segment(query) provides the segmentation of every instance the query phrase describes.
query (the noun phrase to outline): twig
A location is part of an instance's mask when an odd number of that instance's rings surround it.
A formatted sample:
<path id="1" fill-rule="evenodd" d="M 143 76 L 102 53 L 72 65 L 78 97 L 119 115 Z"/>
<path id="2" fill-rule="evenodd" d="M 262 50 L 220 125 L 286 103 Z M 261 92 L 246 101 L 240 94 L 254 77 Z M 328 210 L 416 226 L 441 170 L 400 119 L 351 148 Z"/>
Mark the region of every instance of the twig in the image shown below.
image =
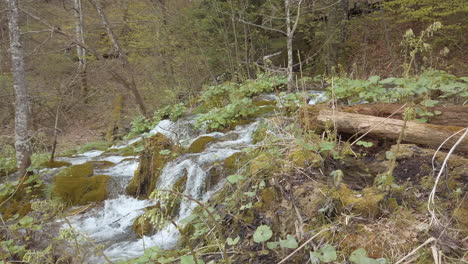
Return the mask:
<path id="1" fill-rule="evenodd" d="M 394 264 L 398 264 L 401 263 L 406 259 L 411 256 L 415 253 L 420 249 L 426 245 L 432 242 L 436 241 L 437 240 L 433 237 L 432 237 L 428 239 L 422 244 L 416 248 L 404 257 L 402 258 L 397 262 Z"/>
<path id="2" fill-rule="evenodd" d="M 440 180 L 442 173 L 443 173 L 449 159 L 451 155 L 457 146 L 461 143 L 468 133 L 468 127 L 463 129 L 466 131 L 464 133 L 456 142 L 452 147 L 446 156 L 444 160 L 440 170 L 435 181 L 434 186 L 429 196 L 428 201 L 427 207 L 429 212 L 431 215 L 431 219 L 430 224 L 432 225 L 433 221 L 437 219 L 435 215 L 435 212 L 433 208 L 435 205 L 434 199 L 435 199 L 436 192 L 437 186 Z M 434 155 L 438 154 L 436 152 Z M 457 133 L 460 132 L 459 130 Z M 443 144 L 446 142 L 444 141 L 445 142 L 441 144 Z"/>

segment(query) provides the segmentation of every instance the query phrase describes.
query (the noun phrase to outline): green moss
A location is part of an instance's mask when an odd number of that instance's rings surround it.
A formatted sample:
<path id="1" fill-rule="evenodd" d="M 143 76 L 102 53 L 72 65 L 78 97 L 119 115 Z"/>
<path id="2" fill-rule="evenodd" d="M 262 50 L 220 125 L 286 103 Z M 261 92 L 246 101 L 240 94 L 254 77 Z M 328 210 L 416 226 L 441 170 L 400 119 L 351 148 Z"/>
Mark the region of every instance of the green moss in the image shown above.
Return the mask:
<path id="1" fill-rule="evenodd" d="M 70 205 L 84 205 L 93 202 L 99 202 L 105 200 L 107 197 L 107 184 L 110 176 L 105 175 L 100 175 L 92 176 L 93 172 L 93 168 L 91 164 L 82 164 L 73 166 L 64 170 L 55 176 L 52 194 Z"/>
<path id="2" fill-rule="evenodd" d="M 46 161 L 41 164 L 41 167 L 46 168 L 54 168 L 67 167 L 72 165 L 71 163 L 64 161 Z"/>
<path id="3" fill-rule="evenodd" d="M 229 172 L 234 172 L 239 167 L 238 165 L 242 159 L 243 158 L 245 157 L 245 153 L 241 152 L 238 152 L 233 154 L 224 160 L 223 165 L 224 168 Z"/>
<path id="4" fill-rule="evenodd" d="M 267 154 L 263 153 L 256 157 L 252 160 L 250 166 L 249 171 L 251 175 L 256 175 L 260 173 L 266 173 L 272 169 L 272 166 L 271 159 Z"/>
<path id="5" fill-rule="evenodd" d="M 145 217 L 145 215 L 140 215 L 142 216 L 137 217 L 134 222 L 132 226 L 133 230 L 137 236 L 141 237 L 145 236 L 149 236 L 155 233 L 155 229 L 154 225 L 150 222 L 149 218 Z"/>
<path id="6" fill-rule="evenodd" d="M 363 189 L 361 193 L 355 193 L 344 184 L 341 184 L 338 189 L 334 191 L 332 195 L 336 202 L 337 200 L 340 206 L 352 211 L 357 214 L 370 217 L 377 217 L 380 213 L 380 209 L 379 205 L 386 195 L 374 188 L 367 188 Z"/>
<path id="7" fill-rule="evenodd" d="M 104 161 L 104 160 L 102 161 L 90 161 L 85 163 L 85 164 L 89 164 L 95 169 L 101 170 L 104 169 L 111 167 L 115 165 L 115 163 L 108 161 Z"/>
<path id="8" fill-rule="evenodd" d="M 308 167 L 310 166 L 316 168 L 320 167 L 322 161 L 322 157 L 318 154 L 313 151 L 311 151 L 300 148 L 300 149 L 293 150 L 288 159 L 292 162 L 294 166 L 302 168 Z"/>
<path id="9" fill-rule="evenodd" d="M 252 103 L 256 106 L 269 106 L 271 105 L 276 106 L 276 101 L 260 100 L 259 101 L 255 101 Z"/>
<path id="10" fill-rule="evenodd" d="M 266 210 L 270 209 L 276 206 L 277 204 L 277 193 L 275 189 L 271 187 L 263 189 L 260 195 L 261 198 L 262 208 Z"/>
<path id="11" fill-rule="evenodd" d="M 206 145 L 212 142 L 216 141 L 216 138 L 209 136 L 202 136 L 194 141 L 190 146 L 188 150 L 189 153 L 198 153 L 202 152 L 205 149 Z"/>
<path id="12" fill-rule="evenodd" d="M 276 111 L 278 112 L 278 107 L 271 105 L 267 105 L 265 106 L 259 107 L 256 112 L 251 116 L 255 118 L 261 117 L 268 116 Z"/>
<path id="13" fill-rule="evenodd" d="M 266 125 L 261 125 L 255 132 L 254 130 L 253 137 L 253 144 L 257 144 L 259 142 L 263 141 L 265 138 L 267 134 L 267 131 L 268 129 Z"/>
<path id="14" fill-rule="evenodd" d="M 128 194 L 140 198 L 147 198 L 155 188 L 158 179 L 161 171 L 166 163 L 175 158 L 175 155 L 166 154 L 161 151 L 165 150 L 169 150 L 173 153 L 177 153 L 181 151 L 178 147 L 173 145 L 172 142 L 161 133 L 158 133 L 145 141 L 145 149 L 140 154 L 140 163 L 131 181 L 127 187 L 126 190 Z"/>
<path id="15" fill-rule="evenodd" d="M 79 149 L 80 154 L 81 153 L 94 150 L 99 150 L 104 151 L 108 149 L 111 145 L 109 142 L 103 141 L 94 141 L 96 142 L 91 142 L 86 144 Z"/>

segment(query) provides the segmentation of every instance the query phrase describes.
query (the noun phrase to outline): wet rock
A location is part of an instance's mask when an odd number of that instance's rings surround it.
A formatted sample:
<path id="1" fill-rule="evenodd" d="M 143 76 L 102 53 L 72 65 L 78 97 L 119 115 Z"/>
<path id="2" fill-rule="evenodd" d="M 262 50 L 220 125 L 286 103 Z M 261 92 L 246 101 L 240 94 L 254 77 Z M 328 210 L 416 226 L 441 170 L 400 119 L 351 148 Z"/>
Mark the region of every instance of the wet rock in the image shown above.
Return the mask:
<path id="1" fill-rule="evenodd" d="M 174 154 L 180 151 L 167 137 L 160 133 L 157 133 L 145 142 L 145 149 L 139 154 L 140 162 L 138 167 L 134 174 L 134 176 L 129 184 L 126 188 L 127 194 L 140 198 L 147 198 L 155 188 L 158 179 L 161 171 L 166 163 L 175 158 Z"/>
<path id="2" fill-rule="evenodd" d="M 69 205 L 84 205 L 93 202 L 99 202 L 105 200 L 107 197 L 107 184 L 110 176 L 105 175 L 99 175 L 93 176 L 93 168 L 91 164 L 81 164 L 72 166 L 62 171 L 55 176 L 53 182 L 54 186 L 52 192 L 54 196 L 58 197 Z"/>
<path id="3" fill-rule="evenodd" d="M 71 163 L 64 161 L 58 161 L 54 160 L 56 161 L 49 161 L 43 162 L 40 166 L 44 168 L 54 168 L 67 167 L 72 165 Z"/>
<path id="4" fill-rule="evenodd" d="M 216 138 L 209 136 L 202 136 L 195 140 L 190 146 L 188 150 L 189 153 L 198 153 L 202 152 L 209 143 L 217 141 L 216 140 Z"/>

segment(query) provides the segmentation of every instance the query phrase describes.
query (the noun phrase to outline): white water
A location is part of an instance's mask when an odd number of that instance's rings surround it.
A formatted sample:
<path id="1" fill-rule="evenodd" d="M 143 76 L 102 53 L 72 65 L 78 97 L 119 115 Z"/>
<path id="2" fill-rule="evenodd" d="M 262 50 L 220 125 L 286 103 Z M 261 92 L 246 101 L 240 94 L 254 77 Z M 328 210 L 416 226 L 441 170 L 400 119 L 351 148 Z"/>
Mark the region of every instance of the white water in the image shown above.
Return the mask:
<path id="1" fill-rule="evenodd" d="M 96 242 L 106 246 L 104 252 L 111 260 L 122 260 L 137 257 L 143 254 L 145 248 L 157 246 L 163 249 L 176 248 L 180 235 L 178 230 L 171 224 L 151 237 L 137 238 L 132 229 L 132 225 L 135 219 L 143 213 L 143 209 L 156 203 L 156 201 L 148 200 L 138 200 L 125 194 L 125 188 L 139 165 L 136 159 L 125 160 L 129 157 L 113 156 L 105 156 L 104 152 L 90 151 L 64 160 L 77 164 L 84 163 L 91 160 L 107 160 L 116 163 L 116 165 L 106 169 L 95 171 L 95 174 L 105 174 L 111 176 L 110 198 L 101 205 L 82 215 L 72 217 L 71 222 L 73 227 L 86 234 Z M 162 190 L 166 189 L 171 190 L 178 179 L 187 174 L 187 180 L 184 194 L 200 201 L 207 201 L 216 190 L 220 188 L 223 182 L 221 182 L 207 191 L 205 181 L 209 175 L 209 171 L 218 162 L 222 161 L 233 154 L 241 151 L 252 144 L 252 135 L 259 123 L 257 122 L 244 126 L 238 126 L 235 130 L 225 134 L 217 132 L 200 135 L 194 128 L 194 118 L 172 122 L 165 119 L 145 136 L 161 133 L 172 139 L 176 143 L 186 147 L 200 136 L 211 136 L 219 140 L 208 145 L 204 151 L 200 153 L 185 154 L 170 162 L 163 168 L 156 188 Z M 178 215 L 174 220 L 176 223 L 190 215 L 192 211 L 196 206 L 195 202 L 183 198 Z M 87 263 L 102 263 L 105 261 L 98 257 L 91 257 Z M 137 141 L 133 140 L 124 145 L 113 146 L 112 148 L 122 148 Z"/>

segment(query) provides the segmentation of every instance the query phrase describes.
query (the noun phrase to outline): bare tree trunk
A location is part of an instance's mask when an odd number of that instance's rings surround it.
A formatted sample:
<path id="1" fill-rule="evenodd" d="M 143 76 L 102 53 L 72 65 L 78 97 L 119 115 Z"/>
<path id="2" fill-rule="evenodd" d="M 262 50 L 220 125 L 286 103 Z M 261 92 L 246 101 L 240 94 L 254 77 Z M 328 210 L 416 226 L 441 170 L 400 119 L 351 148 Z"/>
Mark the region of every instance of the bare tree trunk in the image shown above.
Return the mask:
<path id="1" fill-rule="evenodd" d="M 24 54 L 21 39 L 21 34 L 19 24 L 19 15 L 18 0 L 7 0 L 8 10 L 10 45 L 10 51 L 12 63 L 12 71 L 14 82 L 14 88 L 16 97 L 15 106 L 16 111 L 15 116 L 15 144 L 17 163 L 20 174 L 25 174 L 27 169 L 31 164 L 31 159 L 32 151 L 30 139 L 30 130 L 31 116 L 29 98 L 26 79 L 26 75 L 24 63 Z"/>
<path id="2" fill-rule="evenodd" d="M 78 63 L 78 70 L 80 78 L 80 88 L 81 88 L 80 92 L 82 98 L 88 98 L 87 97 L 88 90 L 87 73 L 87 60 L 86 58 L 87 54 L 87 50 L 80 46 L 76 44 L 76 49 L 79 62 Z M 74 5 L 73 12 L 75 19 L 75 31 L 76 39 L 82 43 L 85 43 L 84 34 L 84 23 L 82 3 L 81 0 L 74 0 Z M 87 100 L 85 99 L 85 104 Z"/>
<path id="3" fill-rule="evenodd" d="M 292 15 L 291 6 L 292 0 L 284 0 L 285 7 L 286 23 L 286 28 L 287 50 L 288 63 L 287 68 L 287 88 L 290 93 L 292 91 L 295 85 L 294 81 L 293 64 L 293 40 L 295 31 L 296 31 L 300 16 L 300 10 L 303 0 L 299 0 L 297 4 L 297 12 L 294 23 L 292 23 Z"/>
<path id="4" fill-rule="evenodd" d="M 101 18 L 101 22 L 105 28 L 110 39 L 113 45 L 114 49 L 122 63 L 122 67 L 129 77 L 129 80 L 121 76 L 114 71 L 112 74 L 115 80 L 120 80 L 124 87 L 128 89 L 132 92 L 139 107 L 141 113 L 147 118 L 149 118 L 144 101 L 139 92 L 135 81 L 133 71 L 131 67 L 127 57 L 125 53 L 119 44 L 115 35 L 106 16 L 97 0 L 89 0 L 96 10 Z"/>
<path id="5" fill-rule="evenodd" d="M 293 45 L 292 41 L 293 36 L 291 30 L 291 15 L 290 4 L 290 0 L 285 0 L 286 25 L 287 31 L 286 30 L 287 46 L 287 58 L 288 62 L 287 69 L 287 88 L 289 92 L 291 92 L 294 86 L 293 73 Z"/>

